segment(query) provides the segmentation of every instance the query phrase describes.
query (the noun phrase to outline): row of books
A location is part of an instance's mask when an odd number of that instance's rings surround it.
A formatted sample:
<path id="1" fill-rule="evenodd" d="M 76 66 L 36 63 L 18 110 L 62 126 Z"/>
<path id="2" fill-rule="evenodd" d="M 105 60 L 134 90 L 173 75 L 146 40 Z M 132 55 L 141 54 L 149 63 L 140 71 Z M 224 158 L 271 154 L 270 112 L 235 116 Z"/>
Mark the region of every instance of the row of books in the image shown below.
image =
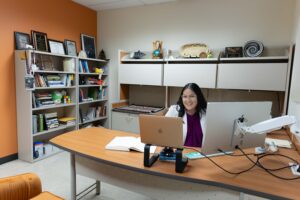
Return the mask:
<path id="1" fill-rule="evenodd" d="M 80 123 L 82 123 L 90 120 L 97 119 L 97 118 L 106 116 L 107 108 L 106 106 L 102 105 L 101 106 L 89 107 L 86 112 L 83 112 L 82 109 L 79 109 L 80 119 Z"/>
<path id="2" fill-rule="evenodd" d="M 60 125 L 64 125 L 71 126 L 76 124 L 76 118 L 72 117 L 63 117 L 58 119 L 57 117 L 57 113 L 55 112 L 52 113 L 40 114 L 32 116 L 33 130 L 33 134 L 47 130 L 59 127 Z"/>
<path id="3" fill-rule="evenodd" d="M 32 106 L 33 108 L 37 108 L 45 106 L 49 106 L 57 104 L 63 103 L 62 99 L 59 98 L 60 93 L 62 97 L 62 94 L 64 94 L 64 96 L 68 96 L 68 95 L 67 91 L 63 90 L 59 92 L 57 91 L 51 92 L 44 92 L 32 93 Z"/>
<path id="4" fill-rule="evenodd" d="M 79 92 L 79 102 L 83 102 L 95 100 L 101 99 L 105 99 L 107 94 L 107 88 L 88 88 L 87 92 L 85 93 L 83 89 L 80 89 Z"/>
<path id="5" fill-rule="evenodd" d="M 57 116 L 57 112 L 52 112 L 54 113 L 45 113 L 44 116 L 47 129 L 47 130 L 51 129 L 56 128 L 59 126 L 59 122 Z"/>
<path id="6" fill-rule="evenodd" d="M 104 71 L 102 67 L 101 66 L 95 67 L 97 66 L 89 66 L 88 61 L 86 60 L 80 60 L 79 65 L 79 72 L 88 73 L 97 73 L 101 74 L 105 72 Z"/>
<path id="7" fill-rule="evenodd" d="M 37 74 L 37 72 L 34 76 L 35 82 L 35 86 L 38 87 L 64 87 L 64 86 L 68 87 L 72 86 L 72 83 L 74 79 L 74 75 L 70 74 L 64 74 L 56 75 L 50 74 L 52 75 L 47 75 Z"/>
<path id="8" fill-rule="evenodd" d="M 98 79 L 94 77 L 80 77 L 79 80 L 80 85 L 100 85 L 97 83 L 100 83 L 99 79 Z"/>
<path id="9" fill-rule="evenodd" d="M 44 93 L 33 93 L 32 96 L 32 100 L 33 108 L 37 108 L 42 106 L 46 106 L 53 105 L 55 104 L 53 100 L 52 101 L 52 97 L 51 93 L 46 92 Z"/>
<path id="10" fill-rule="evenodd" d="M 65 125 L 69 126 L 77 124 L 76 123 L 76 118 L 72 117 L 62 117 L 64 118 L 59 118 L 59 123 Z"/>
<path id="11" fill-rule="evenodd" d="M 79 65 L 79 72 L 81 72 L 90 73 L 89 66 L 88 67 L 88 62 L 85 60 L 80 60 Z"/>

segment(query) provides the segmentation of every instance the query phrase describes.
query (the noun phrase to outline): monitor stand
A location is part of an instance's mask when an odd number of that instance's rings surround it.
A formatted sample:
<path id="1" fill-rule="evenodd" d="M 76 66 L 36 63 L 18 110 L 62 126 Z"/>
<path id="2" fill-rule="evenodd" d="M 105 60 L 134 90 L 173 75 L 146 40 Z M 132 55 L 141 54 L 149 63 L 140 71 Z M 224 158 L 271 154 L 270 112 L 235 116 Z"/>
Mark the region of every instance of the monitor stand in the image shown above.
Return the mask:
<path id="1" fill-rule="evenodd" d="M 188 162 L 188 160 L 187 158 L 182 156 L 182 153 L 183 149 L 181 148 L 177 148 L 175 152 L 175 171 L 178 173 L 182 173 L 184 170 Z M 159 154 L 155 153 L 150 157 L 150 150 L 151 144 L 146 144 L 144 148 L 144 166 L 149 167 L 150 167 L 158 160 L 159 156 Z M 169 152 L 170 154 L 169 150 L 170 152 L 172 148 L 168 147 L 166 147 L 162 150 L 164 154 L 166 150 L 168 154 Z"/>

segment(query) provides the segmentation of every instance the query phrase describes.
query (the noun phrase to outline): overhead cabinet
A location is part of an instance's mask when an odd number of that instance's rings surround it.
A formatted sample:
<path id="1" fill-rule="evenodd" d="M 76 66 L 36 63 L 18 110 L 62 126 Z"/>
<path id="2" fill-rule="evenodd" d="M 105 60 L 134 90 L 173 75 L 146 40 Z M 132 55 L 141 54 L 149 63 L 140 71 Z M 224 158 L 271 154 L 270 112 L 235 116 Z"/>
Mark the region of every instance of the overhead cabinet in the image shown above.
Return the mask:
<path id="1" fill-rule="evenodd" d="M 201 63 L 195 64 L 186 63 L 182 64 L 181 63 L 175 64 L 165 64 L 164 67 L 164 86 L 176 86 L 181 87 L 190 82 L 192 82 L 197 83 L 200 87 L 205 88 L 215 88 L 216 86 L 216 82 L 217 64 L 205 64 Z"/>
<path id="2" fill-rule="evenodd" d="M 145 63 L 131 63 L 125 64 L 121 63 L 119 66 L 119 83 L 122 84 L 130 84 L 151 85 L 162 86 L 163 68 L 163 64 L 159 63 L 157 64 L 149 63 L 143 64 Z"/>
<path id="3" fill-rule="evenodd" d="M 181 58 L 176 56 L 171 58 L 159 59 L 151 59 L 151 54 L 147 53 L 144 59 L 135 59 L 129 58 L 129 53 L 127 52 L 120 51 L 119 56 L 120 60 L 119 65 L 119 84 L 126 84 L 148 85 L 161 86 L 167 86 L 182 87 L 187 83 L 193 82 L 198 84 L 201 88 L 222 89 L 257 90 L 274 91 L 286 91 L 288 87 L 288 79 L 289 73 L 288 60 L 288 56 L 285 51 L 267 54 L 269 56 L 255 57 L 244 57 L 226 58 L 222 57 L 206 58 Z"/>
<path id="4" fill-rule="evenodd" d="M 217 88 L 222 89 L 235 89 L 258 90 L 283 91 L 287 90 L 286 89 L 288 73 L 288 60 L 287 58 L 283 60 L 265 60 L 261 59 L 244 61 L 242 62 L 230 63 L 231 61 L 226 62 L 218 64 L 218 69 Z"/>

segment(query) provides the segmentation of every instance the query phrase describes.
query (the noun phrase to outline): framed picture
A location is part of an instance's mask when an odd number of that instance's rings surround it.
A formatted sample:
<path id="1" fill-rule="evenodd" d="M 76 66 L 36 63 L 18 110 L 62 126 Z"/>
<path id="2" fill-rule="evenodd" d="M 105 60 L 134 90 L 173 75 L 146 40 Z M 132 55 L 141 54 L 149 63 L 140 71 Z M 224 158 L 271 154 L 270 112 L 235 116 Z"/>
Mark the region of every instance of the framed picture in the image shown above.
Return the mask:
<path id="1" fill-rule="evenodd" d="M 68 40 L 64 40 L 65 47 L 66 53 L 67 55 L 76 56 L 77 56 L 76 42 L 74 41 Z"/>
<path id="2" fill-rule="evenodd" d="M 28 46 L 26 45 L 31 45 L 30 40 L 30 35 L 26 33 L 16 32 L 14 32 L 15 40 L 15 46 L 16 44 L 15 48 L 18 50 L 24 49 L 28 49 Z"/>
<path id="3" fill-rule="evenodd" d="M 225 47 L 225 57 L 243 57 L 243 48 L 241 47 Z"/>
<path id="4" fill-rule="evenodd" d="M 96 58 L 96 52 L 95 37 L 86 35 L 85 34 L 81 34 L 81 39 L 82 51 L 83 49 L 86 53 L 88 58 Z"/>
<path id="5" fill-rule="evenodd" d="M 48 40 L 50 51 L 52 53 L 65 55 L 64 45 L 63 42 L 55 40 L 49 39 Z"/>
<path id="6" fill-rule="evenodd" d="M 47 52 L 49 51 L 48 47 L 47 38 L 47 34 L 45 33 L 35 31 L 31 31 L 32 35 L 32 39 L 33 43 L 35 49 L 41 51 L 47 51 Z"/>

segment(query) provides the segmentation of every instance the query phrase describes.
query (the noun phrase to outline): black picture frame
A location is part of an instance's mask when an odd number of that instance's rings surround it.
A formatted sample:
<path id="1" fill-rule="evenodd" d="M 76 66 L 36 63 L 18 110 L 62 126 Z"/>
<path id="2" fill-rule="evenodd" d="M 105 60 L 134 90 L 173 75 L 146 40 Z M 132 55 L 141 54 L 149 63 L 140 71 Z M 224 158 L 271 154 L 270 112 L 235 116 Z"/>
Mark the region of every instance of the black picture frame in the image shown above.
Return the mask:
<path id="1" fill-rule="evenodd" d="M 71 40 L 65 39 L 64 42 L 66 53 L 68 55 L 73 56 L 77 56 L 77 53 L 76 42 Z"/>
<path id="2" fill-rule="evenodd" d="M 35 49 L 40 51 L 44 51 L 48 52 L 49 51 L 47 39 L 47 34 L 45 33 L 32 30 L 32 32 L 31 30 L 33 44 Z"/>
<path id="3" fill-rule="evenodd" d="M 81 42 L 82 50 L 85 51 L 88 58 L 96 58 L 96 51 L 95 38 L 94 36 L 90 36 L 85 34 L 81 34 Z"/>
<path id="4" fill-rule="evenodd" d="M 15 31 L 14 33 L 15 41 L 15 48 L 16 50 L 20 50 L 29 49 L 29 48 L 25 46 L 27 45 L 31 45 L 30 39 L 30 35 L 26 33 L 18 32 Z"/>
<path id="5" fill-rule="evenodd" d="M 225 47 L 225 54 L 224 56 L 228 58 L 233 57 L 243 57 L 243 47 Z"/>
<path id="6" fill-rule="evenodd" d="M 52 39 L 48 39 L 49 49 L 51 53 L 65 55 L 64 43 L 61 41 L 54 40 Z"/>

